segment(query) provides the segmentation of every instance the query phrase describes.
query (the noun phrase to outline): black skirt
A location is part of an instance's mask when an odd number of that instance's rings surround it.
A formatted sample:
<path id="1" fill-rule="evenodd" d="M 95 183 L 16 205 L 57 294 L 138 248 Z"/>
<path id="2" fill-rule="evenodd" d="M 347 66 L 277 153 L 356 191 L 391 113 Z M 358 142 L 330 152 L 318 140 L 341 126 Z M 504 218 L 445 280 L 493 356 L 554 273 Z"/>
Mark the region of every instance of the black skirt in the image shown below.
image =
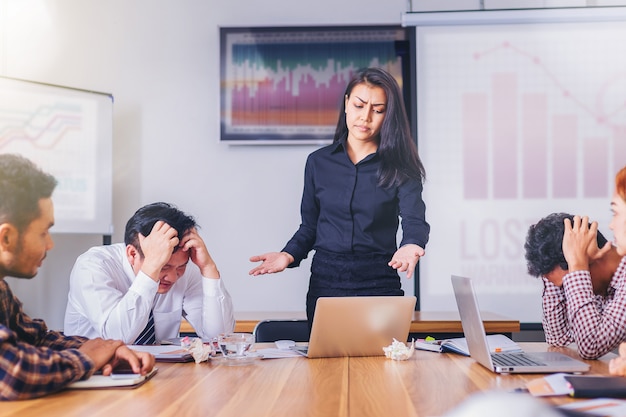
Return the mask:
<path id="1" fill-rule="evenodd" d="M 317 250 L 312 260 L 311 269 L 311 275 L 307 297 L 307 315 L 309 326 L 311 326 L 315 310 L 316 301 L 320 297 L 369 296 L 404 296 L 398 272 L 387 265 L 393 255 L 373 254 L 341 254 Z"/>

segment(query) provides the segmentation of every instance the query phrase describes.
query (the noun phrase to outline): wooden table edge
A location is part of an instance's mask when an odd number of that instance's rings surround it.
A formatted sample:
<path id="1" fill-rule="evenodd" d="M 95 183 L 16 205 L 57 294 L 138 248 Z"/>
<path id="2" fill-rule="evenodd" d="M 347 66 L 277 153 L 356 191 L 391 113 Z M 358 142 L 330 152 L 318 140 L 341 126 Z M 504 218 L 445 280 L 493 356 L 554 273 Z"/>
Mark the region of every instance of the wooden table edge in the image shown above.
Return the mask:
<path id="1" fill-rule="evenodd" d="M 428 320 L 420 319 L 414 319 L 411 324 L 410 329 L 410 333 L 462 333 L 462 327 L 459 319 Z M 488 319 L 483 321 L 487 333 L 511 333 L 520 331 L 520 321 L 504 318 L 501 320 L 492 320 Z M 285 317 L 274 317 L 270 311 L 264 318 L 252 319 L 237 319 L 234 331 L 241 332 L 252 333 L 258 321 L 275 319 L 280 320 L 289 319 Z M 195 333 L 194 328 L 187 321 L 183 319 L 180 328 L 180 333 Z M 295 315 L 290 319 L 297 320 L 303 320 L 303 318 Z"/>

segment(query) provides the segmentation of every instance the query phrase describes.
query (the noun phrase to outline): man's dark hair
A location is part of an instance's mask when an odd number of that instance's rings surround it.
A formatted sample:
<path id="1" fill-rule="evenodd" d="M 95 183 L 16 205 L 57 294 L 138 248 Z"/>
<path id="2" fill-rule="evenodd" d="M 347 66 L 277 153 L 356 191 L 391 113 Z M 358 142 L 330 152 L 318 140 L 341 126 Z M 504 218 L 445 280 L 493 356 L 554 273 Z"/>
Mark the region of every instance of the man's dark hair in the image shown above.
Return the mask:
<path id="1" fill-rule="evenodd" d="M 13 225 L 21 232 L 36 218 L 40 215 L 39 200 L 51 197 L 57 183 L 54 177 L 44 172 L 28 159 L 16 154 L 0 154 L 0 224 L 9 223 Z"/>
<path id="2" fill-rule="evenodd" d="M 555 267 L 560 266 L 563 270 L 568 270 L 568 265 L 565 259 L 562 248 L 562 244 L 565 227 L 564 226 L 564 219 L 568 218 L 573 222 L 574 215 L 566 213 L 552 213 L 542 219 L 534 225 L 530 226 L 526 239 L 525 246 L 525 256 L 527 263 L 527 268 L 530 275 L 538 277 L 543 276 L 551 272 Z M 598 231 L 597 234 L 597 243 L 598 247 L 604 246 L 608 240 Z"/>
<path id="3" fill-rule="evenodd" d="M 191 216 L 184 213 L 171 204 L 163 202 L 158 202 L 146 205 L 137 210 L 133 216 L 128 221 L 126 225 L 124 240 L 126 245 L 133 245 L 143 259 L 144 255 L 140 246 L 138 234 L 140 233 L 144 236 L 148 236 L 157 221 L 163 221 L 173 228 L 178 232 L 179 239 L 188 231 L 197 226 L 195 219 Z"/>

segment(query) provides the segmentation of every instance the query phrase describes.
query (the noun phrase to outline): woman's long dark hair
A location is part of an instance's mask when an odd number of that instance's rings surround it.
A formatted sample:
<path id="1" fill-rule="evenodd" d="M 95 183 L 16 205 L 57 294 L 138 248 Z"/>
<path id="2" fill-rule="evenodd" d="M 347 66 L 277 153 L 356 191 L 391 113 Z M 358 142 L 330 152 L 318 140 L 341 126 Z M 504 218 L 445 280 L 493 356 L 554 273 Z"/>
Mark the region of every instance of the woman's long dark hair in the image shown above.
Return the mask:
<path id="1" fill-rule="evenodd" d="M 387 100 L 385 115 L 381 128 L 378 149 L 381 165 L 378 175 L 378 184 L 384 188 L 400 185 L 410 178 L 423 182 L 425 178 L 425 170 L 418 154 L 416 145 L 411 135 L 409 123 L 400 88 L 395 79 L 387 72 L 379 68 L 366 68 L 358 71 L 348 84 L 344 96 L 341 101 L 341 109 L 334 137 L 334 143 L 347 137 L 348 133 L 345 110 L 345 97 L 349 97 L 355 85 L 365 84 L 382 88 L 386 94 Z"/>

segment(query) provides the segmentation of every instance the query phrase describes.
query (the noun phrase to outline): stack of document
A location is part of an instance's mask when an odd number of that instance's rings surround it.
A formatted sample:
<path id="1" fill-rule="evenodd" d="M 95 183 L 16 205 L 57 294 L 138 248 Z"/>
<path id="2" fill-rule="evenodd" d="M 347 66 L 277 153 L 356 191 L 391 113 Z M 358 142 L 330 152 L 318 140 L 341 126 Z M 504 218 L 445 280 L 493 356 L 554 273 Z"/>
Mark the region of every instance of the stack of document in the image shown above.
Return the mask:
<path id="1" fill-rule="evenodd" d="M 415 348 L 418 349 L 436 352 L 451 352 L 461 354 L 466 356 L 470 356 L 466 339 L 464 338 L 450 338 L 452 339 L 437 340 L 431 341 L 419 340 L 415 342 Z M 494 353 L 505 352 L 523 352 L 519 345 L 505 335 L 499 334 L 495 334 L 493 335 L 488 335 L 487 340 L 490 351 Z"/>
<path id="2" fill-rule="evenodd" d="M 556 408 L 582 413 L 586 415 L 594 415 L 606 417 L 621 417 L 626 416 L 626 400 L 610 397 L 626 397 L 626 378 L 620 377 L 574 375 L 562 373 L 557 373 L 531 380 L 526 385 L 527 390 L 534 396 L 561 396 L 584 397 L 598 397 L 590 400 L 582 400 L 562 405 Z"/>
<path id="3" fill-rule="evenodd" d="M 255 352 L 263 357 L 263 359 L 272 359 L 285 358 L 298 357 L 302 357 L 302 354 L 297 351 L 293 349 L 264 348 L 262 349 L 256 349 Z"/>
<path id="4" fill-rule="evenodd" d="M 154 355 L 156 361 L 161 362 L 189 362 L 194 360 L 192 354 L 186 349 L 179 346 L 167 345 L 128 345 L 129 348 L 137 351 L 148 352 Z"/>

